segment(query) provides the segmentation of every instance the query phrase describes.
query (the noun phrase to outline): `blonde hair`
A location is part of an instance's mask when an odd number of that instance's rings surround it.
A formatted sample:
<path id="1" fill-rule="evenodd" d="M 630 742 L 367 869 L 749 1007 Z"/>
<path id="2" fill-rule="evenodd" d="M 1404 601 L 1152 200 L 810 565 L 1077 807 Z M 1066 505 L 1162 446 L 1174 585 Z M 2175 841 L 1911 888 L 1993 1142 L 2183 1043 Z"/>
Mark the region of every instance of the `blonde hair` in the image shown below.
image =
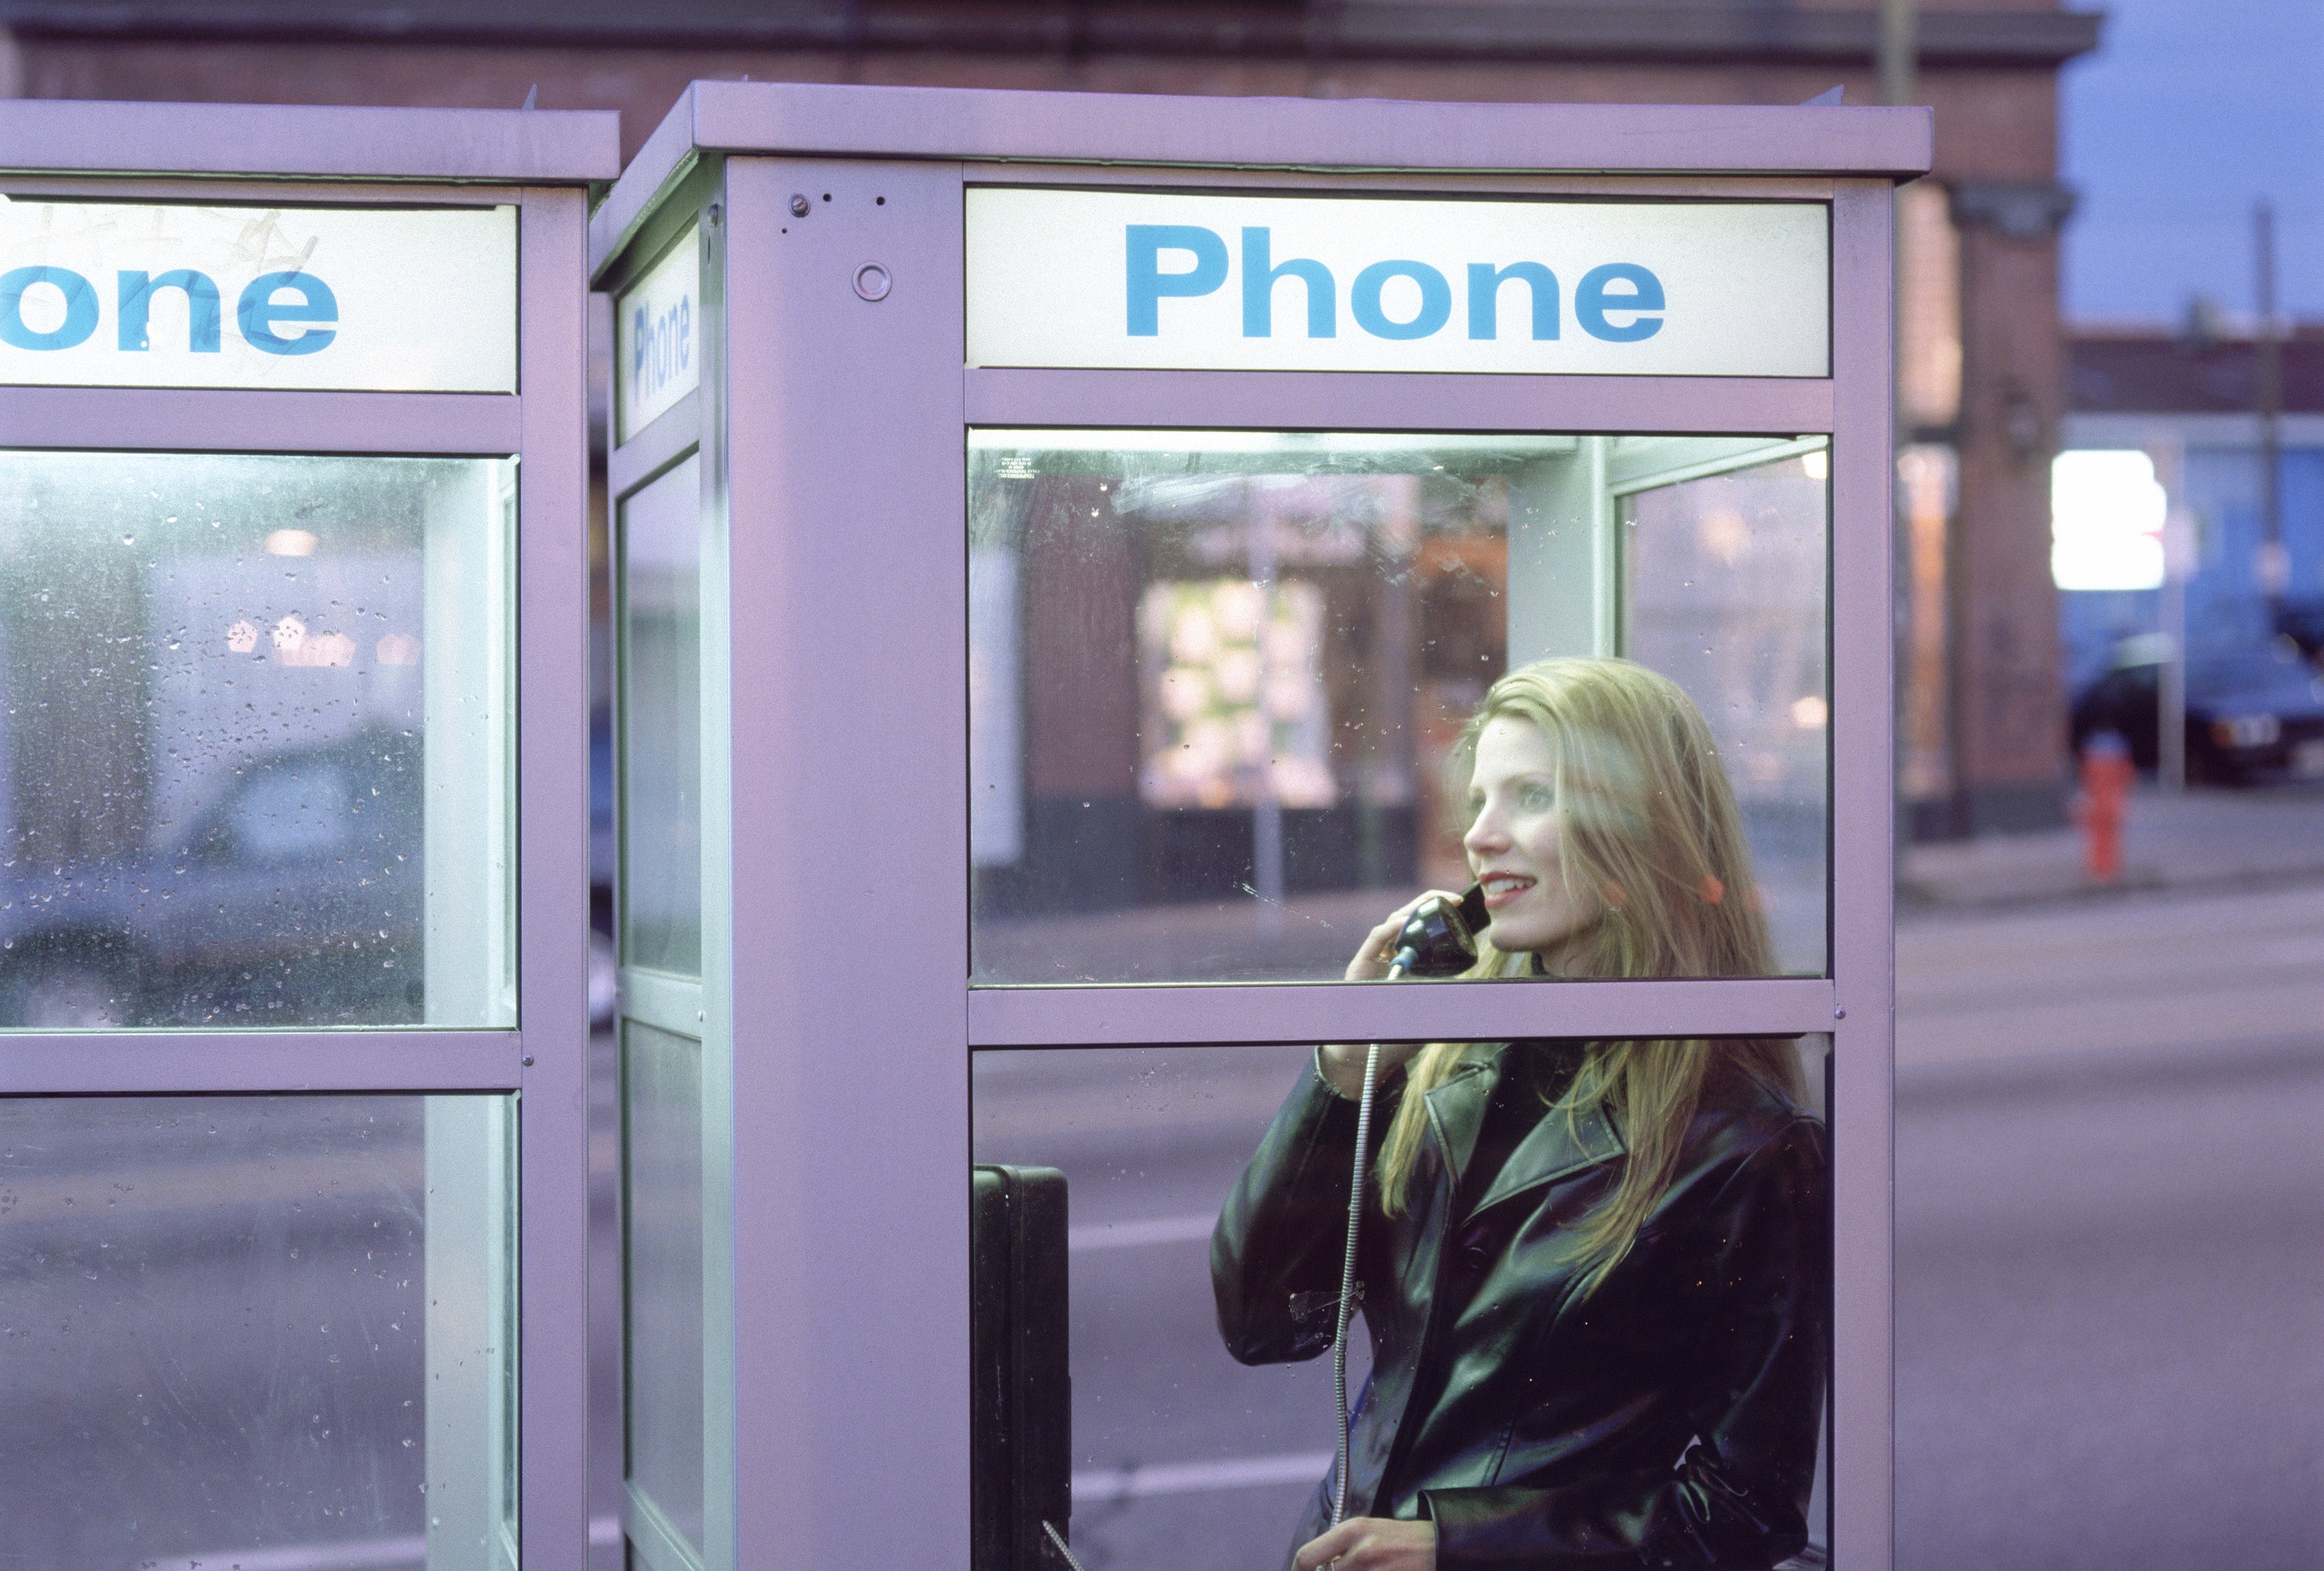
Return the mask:
<path id="1" fill-rule="evenodd" d="M 1495 681 L 1455 746 L 1448 771 L 1465 801 L 1480 732 L 1493 721 L 1508 717 L 1535 724 L 1552 744 L 1559 858 L 1568 899 L 1591 917 L 1562 954 L 1563 975 L 1602 977 L 1729 976 L 1770 974 L 1774 958 L 1731 788 L 1706 722 L 1683 690 L 1667 678 L 1626 660 L 1572 658 L 1536 661 Z M 1755 1040 L 1713 1043 L 1701 1039 L 1590 1042 L 1572 1082 L 1552 1106 L 1571 1120 L 1602 1109 L 1620 1128 L 1627 1152 L 1618 1185 L 1569 1231 L 1569 1261 L 1580 1268 L 1586 1297 L 1625 1256 L 1675 1173 L 1689 1125 L 1705 1096 L 1756 1079 L 1797 1098 L 1802 1092 L 1796 1057 L 1785 1044 Z M 1378 1163 L 1384 1204 L 1390 1214 L 1404 1213 L 1427 1119 L 1424 1098 L 1476 1050 L 1475 1044 L 1436 1042 L 1416 1056 Z M 1469 977 L 1525 975 L 1535 956 L 1496 948 L 1487 929 Z"/>

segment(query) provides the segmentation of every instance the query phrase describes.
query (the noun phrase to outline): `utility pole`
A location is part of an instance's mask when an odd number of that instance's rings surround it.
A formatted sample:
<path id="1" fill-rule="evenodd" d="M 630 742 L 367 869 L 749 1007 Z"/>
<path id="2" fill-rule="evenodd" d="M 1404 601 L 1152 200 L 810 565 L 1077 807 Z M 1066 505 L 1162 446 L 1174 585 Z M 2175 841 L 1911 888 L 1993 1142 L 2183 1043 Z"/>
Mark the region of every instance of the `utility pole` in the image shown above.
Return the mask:
<path id="1" fill-rule="evenodd" d="M 1875 65 L 1879 102 L 1886 106 L 1905 106 L 1917 96 L 1917 0 L 1879 0 Z M 1914 435 L 1902 393 L 1904 241 L 1901 224 L 1892 224 L 1892 368 L 1898 380 L 1892 389 L 1894 455 L 1901 455 Z M 1904 710 L 1908 631 L 1911 624 L 1900 601 L 1894 617 L 1895 653 L 1893 668 L 1899 679 L 1892 682 L 1893 740 L 1896 779 L 1901 780 L 1907 735 Z M 1912 580 L 1903 489 L 1892 472 L 1893 592 L 1902 596 Z M 1948 720 L 1944 747 L 1949 758 L 1947 790 L 1958 798 L 1960 788 L 1956 726 Z M 1900 872 L 1907 841 L 1900 795 L 1892 850 Z"/>
<path id="2" fill-rule="evenodd" d="M 1912 104 L 1917 97 L 1917 0 L 1880 0 L 1876 62 L 1881 104 L 1893 106 Z"/>
<path id="3" fill-rule="evenodd" d="M 2280 421 L 2282 400 L 2282 347 L 2276 312 L 2275 248 L 2272 203 L 2263 197 L 2255 208 L 2255 301 L 2258 314 L 2256 398 L 2259 430 L 2261 541 L 2255 565 L 2266 607 L 2268 637 L 2281 630 L 2283 596 L 2288 587 L 2288 554 L 2283 541 L 2280 476 Z"/>

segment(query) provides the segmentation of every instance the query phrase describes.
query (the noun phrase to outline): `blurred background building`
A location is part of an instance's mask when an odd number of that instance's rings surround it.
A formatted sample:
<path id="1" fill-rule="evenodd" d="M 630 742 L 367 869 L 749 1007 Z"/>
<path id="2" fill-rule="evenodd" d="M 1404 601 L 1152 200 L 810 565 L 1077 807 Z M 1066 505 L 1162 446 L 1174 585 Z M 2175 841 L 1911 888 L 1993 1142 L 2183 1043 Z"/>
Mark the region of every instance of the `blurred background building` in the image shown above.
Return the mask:
<path id="1" fill-rule="evenodd" d="M 2179 329 L 2140 324 L 2081 323 L 2069 330 L 2070 406 L 2062 445 L 2070 451 L 2150 455 L 2186 518 L 2185 641 L 2190 659 L 2261 651 L 2279 637 L 2289 638 L 2311 662 L 2324 645 L 2324 324 L 2286 325 L 2271 339 L 2249 316 L 2231 326 L 2209 301 L 2197 299 Z M 2099 678 L 2134 640 L 2152 637 L 2163 625 L 2160 550 L 2144 565 L 2125 559 L 2111 575 L 2101 562 L 2090 586 L 2076 590 L 2071 567 L 2061 569 L 2061 632 L 2069 685 L 2077 691 Z M 2121 537 L 2135 550 L 2135 530 L 2126 526 Z"/>
<path id="2" fill-rule="evenodd" d="M 1851 103 L 1878 102 L 1877 5 L 1832 0 L 1430 0 L 1387 5 L 1315 0 L 679 0 L 650 7 L 579 0 L 0 0 L 0 92 L 36 97 L 429 105 L 613 108 L 622 114 L 625 152 L 635 151 L 688 79 L 711 78 L 1117 91 L 1528 101 L 1798 103 L 1839 86 Z M 2060 68 L 2097 45 L 2101 16 L 2041 0 L 1919 0 L 1915 64 L 1887 88 L 1937 109 L 1936 172 L 1904 193 L 1901 221 L 1904 665 L 1903 785 L 1909 828 L 1922 838 L 2047 827 L 2063 819 L 2066 698 L 2050 567 L 2049 463 L 2068 410 L 2068 349 L 2060 313 L 2058 235 L 2074 203 L 2058 178 Z"/>

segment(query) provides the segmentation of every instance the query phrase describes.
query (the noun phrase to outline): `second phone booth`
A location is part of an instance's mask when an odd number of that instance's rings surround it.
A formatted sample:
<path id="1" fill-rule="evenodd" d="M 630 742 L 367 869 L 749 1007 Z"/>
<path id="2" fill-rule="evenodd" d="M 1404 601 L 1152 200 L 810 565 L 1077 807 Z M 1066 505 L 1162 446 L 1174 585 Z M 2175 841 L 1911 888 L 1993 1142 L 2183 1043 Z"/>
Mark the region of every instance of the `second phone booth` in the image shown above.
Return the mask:
<path id="1" fill-rule="evenodd" d="M 590 193 L 619 171 L 618 117 L 589 112 L 0 100 L 0 1518 L 10 1563 L 44 1567 L 259 1566 L 489 1571 L 587 1563 L 588 1169 L 587 836 L 588 422 L 585 243 Z"/>
<path id="2" fill-rule="evenodd" d="M 1791 1132 L 1783 1272 L 1710 1269 L 1646 1289 L 1611 1265 L 1544 1335 L 1680 1315 L 1716 1399 L 1642 1383 L 1637 1492 L 1605 1508 L 1651 1563 L 1685 1522 L 1715 1518 L 1739 1563 L 1891 1564 L 1891 189 L 1929 165 L 1923 110 L 1234 100 L 697 83 L 593 217 L 593 277 L 613 298 L 627 1436 L 625 1527 L 635 1566 L 1177 1566 L 1281 1564 L 1349 1481 L 1348 1514 L 1428 1520 L 1453 1558 L 1490 1508 L 1529 1534 L 1605 1479 L 1565 1474 L 1524 1412 L 1470 1462 L 1431 1464 L 1373 1406 L 1415 1399 L 1383 1267 L 1399 1212 L 1375 1215 L 1365 1308 L 1343 1287 L 1333 1189 L 1316 1187 L 1291 1293 L 1237 1297 L 1276 1263 L 1250 1238 L 1301 1119 L 1352 1120 L 1317 1077 L 1383 1043 L 1381 1176 L 1461 1163 L 1460 1097 L 1560 1064 L 1568 1115 L 1541 1118 L 1449 1243 L 1488 1261 L 1490 1229 L 1547 1195 L 1602 1196 L 1653 1147 L 1641 1112 L 1572 1099 L 1607 1064 L 1748 1065 Z M 1376 923 L 1476 877 L 1501 940 L 1468 980 L 1393 979 Z M 1737 1471 L 1741 1403 L 1781 1387 L 1761 1473 Z M 1471 1311 L 1545 1314 L 1539 1297 L 1468 1284 Z M 1668 1260 L 1653 1213 L 1608 1260 Z M 1338 1435 L 1331 1344 L 1340 1345 L 1356 1422 Z M 1549 747 L 1534 781 L 1492 750 Z"/>

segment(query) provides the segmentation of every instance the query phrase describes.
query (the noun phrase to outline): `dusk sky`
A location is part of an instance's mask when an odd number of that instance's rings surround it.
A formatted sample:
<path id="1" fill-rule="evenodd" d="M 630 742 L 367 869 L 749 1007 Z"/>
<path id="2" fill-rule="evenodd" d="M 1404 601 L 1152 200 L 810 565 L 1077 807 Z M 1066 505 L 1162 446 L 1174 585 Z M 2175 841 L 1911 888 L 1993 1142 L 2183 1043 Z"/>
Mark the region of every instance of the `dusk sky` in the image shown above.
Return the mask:
<path id="1" fill-rule="evenodd" d="M 2324 0 L 2098 0 L 2109 15 L 2100 51 L 2067 69 L 2064 92 L 2063 177 L 2081 193 L 2081 206 L 2066 236 L 2066 308 L 2073 319 L 2181 319 L 2190 294 L 2205 293 L 2235 318 L 2254 310 L 2252 209 L 2257 197 L 2269 196 L 2276 208 L 2279 310 L 2301 318 L 2324 319 Z"/>

